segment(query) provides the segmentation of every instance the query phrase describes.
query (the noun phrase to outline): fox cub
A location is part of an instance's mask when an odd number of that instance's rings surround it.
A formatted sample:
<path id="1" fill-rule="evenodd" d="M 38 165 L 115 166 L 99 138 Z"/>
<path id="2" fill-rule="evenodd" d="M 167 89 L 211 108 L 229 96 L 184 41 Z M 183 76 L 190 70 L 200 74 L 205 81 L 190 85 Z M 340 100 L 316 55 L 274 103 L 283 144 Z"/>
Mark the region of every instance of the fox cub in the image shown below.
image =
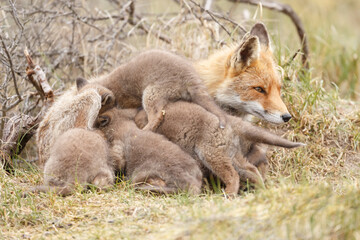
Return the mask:
<path id="1" fill-rule="evenodd" d="M 38 149 L 39 165 L 42 169 L 50 156 L 50 149 L 59 136 L 70 129 L 80 127 L 86 129 L 92 129 L 95 121 L 99 113 L 108 109 L 115 105 L 115 98 L 113 94 L 109 89 L 97 84 L 87 84 L 86 80 L 78 78 L 76 82 L 76 88 L 73 88 L 64 93 L 50 108 L 39 125 L 36 135 L 36 141 Z"/>
<path id="2" fill-rule="evenodd" d="M 111 187 L 115 181 L 114 168 L 114 164 L 109 156 L 108 147 L 106 140 L 100 131 L 92 131 L 81 128 L 73 128 L 60 135 L 56 140 L 50 150 L 50 156 L 44 167 L 44 185 L 37 186 L 31 189 L 30 192 L 48 192 L 52 191 L 59 195 L 66 196 L 72 193 L 77 183 L 85 187 L 91 184 L 101 189 Z"/>
<path id="3" fill-rule="evenodd" d="M 218 127 L 218 119 L 200 106 L 189 102 L 178 101 L 174 103 L 168 104 L 165 108 L 166 114 L 163 121 L 158 128 L 156 132 L 163 135 L 176 144 L 220 178 L 226 186 L 225 191 L 229 194 L 236 194 L 239 189 L 239 176 L 246 178 L 241 180 L 248 180 L 254 183 L 263 184 L 262 177 L 258 170 L 253 164 L 249 163 L 245 156 L 251 153 L 254 143 L 262 143 L 284 147 L 291 148 L 302 146 L 302 143 L 291 142 L 256 126 L 237 117 L 231 116 L 227 116 L 227 126 L 222 131 Z M 145 112 L 139 112 L 135 118 L 137 125 L 141 127 L 145 125 L 147 121 Z"/>
<path id="4" fill-rule="evenodd" d="M 207 91 L 196 71 L 190 62 L 183 58 L 174 54 L 165 51 L 155 50 L 151 50 L 142 53 L 131 60 L 127 63 L 120 66 L 109 74 L 104 76 L 93 79 L 91 82 L 100 84 L 109 89 L 115 94 L 117 105 L 122 108 L 137 108 L 143 106 L 148 116 L 149 120 L 148 124 L 144 127 L 144 130 L 155 130 L 160 123 L 164 114 L 163 110 L 168 102 L 176 101 L 180 99 L 197 103 L 218 117 L 221 129 L 225 126 L 226 120 L 223 112 L 216 104 Z"/>
<path id="5" fill-rule="evenodd" d="M 187 191 L 194 194 L 200 193 L 202 181 L 202 173 L 196 161 L 178 146 L 168 140 L 164 136 L 148 131 L 144 131 L 139 129 L 134 122 L 134 118 L 137 113 L 137 109 L 123 109 L 113 108 L 99 115 L 96 125 L 105 135 L 109 142 L 111 151 L 116 152 L 119 157 L 115 161 L 120 169 L 125 171 L 125 175 L 130 179 L 137 189 L 141 189 L 164 193 L 174 193 L 180 191 Z"/>

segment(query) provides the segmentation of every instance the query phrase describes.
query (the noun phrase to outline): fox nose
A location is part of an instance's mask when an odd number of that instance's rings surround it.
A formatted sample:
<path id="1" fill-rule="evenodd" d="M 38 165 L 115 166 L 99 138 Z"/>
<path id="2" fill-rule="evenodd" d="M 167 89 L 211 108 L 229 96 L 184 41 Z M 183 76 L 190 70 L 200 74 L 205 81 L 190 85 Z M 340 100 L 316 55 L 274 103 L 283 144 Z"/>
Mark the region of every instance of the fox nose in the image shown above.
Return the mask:
<path id="1" fill-rule="evenodd" d="M 292 117 L 289 113 L 288 113 L 281 115 L 281 116 L 284 122 L 288 122 Z"/>

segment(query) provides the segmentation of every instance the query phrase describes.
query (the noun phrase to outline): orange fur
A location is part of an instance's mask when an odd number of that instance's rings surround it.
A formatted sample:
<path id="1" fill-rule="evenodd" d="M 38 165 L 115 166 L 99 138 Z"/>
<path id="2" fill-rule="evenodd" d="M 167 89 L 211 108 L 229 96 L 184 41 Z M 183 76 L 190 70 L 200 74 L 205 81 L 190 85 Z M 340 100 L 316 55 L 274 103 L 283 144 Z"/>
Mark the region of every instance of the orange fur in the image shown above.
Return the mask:
<path id="1" fill-rule="evenodd" d="M 225 48 L 216 52 L 207 59 L 196 62 L 195 67 L 207 87 L 210 94 L 216 101 L 221 106 L 230 112 L 234 112 L 238 115 L 243 116 L 247 114 L 251 114 L 273 123 L 282 123 L 290 120 L 291 116 L 281 98 L 281 77 L 278 71 L 271 48 L 269 44 L 269 37 L 266 29 L 263 24 L 257 23 L 238 45 Z M 259 93 L 260 88 L 264 91 Z"/>

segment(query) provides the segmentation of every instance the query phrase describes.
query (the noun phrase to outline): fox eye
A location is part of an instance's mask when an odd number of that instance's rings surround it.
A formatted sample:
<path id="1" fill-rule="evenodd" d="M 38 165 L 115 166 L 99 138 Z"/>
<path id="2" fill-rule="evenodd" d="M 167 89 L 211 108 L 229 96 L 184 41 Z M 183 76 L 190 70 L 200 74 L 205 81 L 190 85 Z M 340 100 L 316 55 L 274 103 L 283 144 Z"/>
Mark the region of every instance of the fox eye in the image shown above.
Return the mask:
<path id="1" fill-rule="evenodd" d="M 265 94 L 267 92 L 261 87 L 254 87 L 255 90 L 261 93 Z"/>

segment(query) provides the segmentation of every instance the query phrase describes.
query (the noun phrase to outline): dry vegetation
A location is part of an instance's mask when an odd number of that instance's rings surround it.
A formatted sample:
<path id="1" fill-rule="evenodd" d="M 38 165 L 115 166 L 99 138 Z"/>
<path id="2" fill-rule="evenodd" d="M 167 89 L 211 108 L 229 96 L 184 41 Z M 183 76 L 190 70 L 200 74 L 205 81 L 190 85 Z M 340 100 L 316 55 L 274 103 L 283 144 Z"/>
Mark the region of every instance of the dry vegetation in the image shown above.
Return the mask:
<path id="1" fill-rule="evenodd" d="M 266 23 L 270 31 L 277 60 L 284 70 L 284 99 L 294 117 L 290 123 L 282 126 L 275 126 L 260 122 L 265 127 L 273 129 L 290 139 L 306 142 L 308 147 L 294 150 L 270 149 L 269 154 L 271 165 L 266 189 L 247 192 L 231 200 L 223 196 L 218 188 L 195 197 L 182 194 L 171 196 L 156 196 L 134 191 L 127 183 L 119 180 L 114 189 L 106 193 L 91 191 L 63 198 L 49 194 L 24 198 L 20 197 L 23 190 L 42 181 L 41 174 L 34 165 L 37 158 L 34 144 L 30 142 L 21 155 L 13 159 L 16 167 L 10 175 L 0 168 L 0 238 L 17 239 L 57 238 L 62 239 L 301 239 L 360 239 L 360 152 L 360 111 L 358 103 L 360 88 L 359 80 L 360 64 L 358 59 L 360 32 L 356 27 L 360 3 L 355 0 L 342 1 L 324 0 L 288 1 L 301 17 L 308 34 L 311 58 L 309 71 L 303 68 L 299 57 L 288 61 L 300 46 L 294 26 L 286 16 L 269 10 L 223 0 L 212 5 L 212 12 L 221 13 L 247 29 L 258 19 Z M 153 1 L 136 1 L 134 12 L 130 1 L 109 0 L 97 1 L 45 1 L 41 0 L 25 1 L 10 1 L 0 0 L 0 75 L 1 81 L 0 100 L 2 104 L 1 121 L 1 131 L 6 120 L 13 115 L 22 113 L 34 116 L 39 112 L 43 102 L 33 87 L 26 79 L 26 62 L 23 51 L 26 46 L 35 60 L 45 69 L 48 78 L 57 95 L 73 84 L 75 78 L 79 76 L 88 77 L 108 72 L 138 52 L 150 48 L 160 48 L 177 52 L 195 60 L 205 57 L 225 44 L 236 44 L 243 33 L 240 27 L 226 20 L 216 18 L 219 23 L 215 22 L 189 1 L 185 1 L 180 5 L 174 1 L 159 0 Z"/>

